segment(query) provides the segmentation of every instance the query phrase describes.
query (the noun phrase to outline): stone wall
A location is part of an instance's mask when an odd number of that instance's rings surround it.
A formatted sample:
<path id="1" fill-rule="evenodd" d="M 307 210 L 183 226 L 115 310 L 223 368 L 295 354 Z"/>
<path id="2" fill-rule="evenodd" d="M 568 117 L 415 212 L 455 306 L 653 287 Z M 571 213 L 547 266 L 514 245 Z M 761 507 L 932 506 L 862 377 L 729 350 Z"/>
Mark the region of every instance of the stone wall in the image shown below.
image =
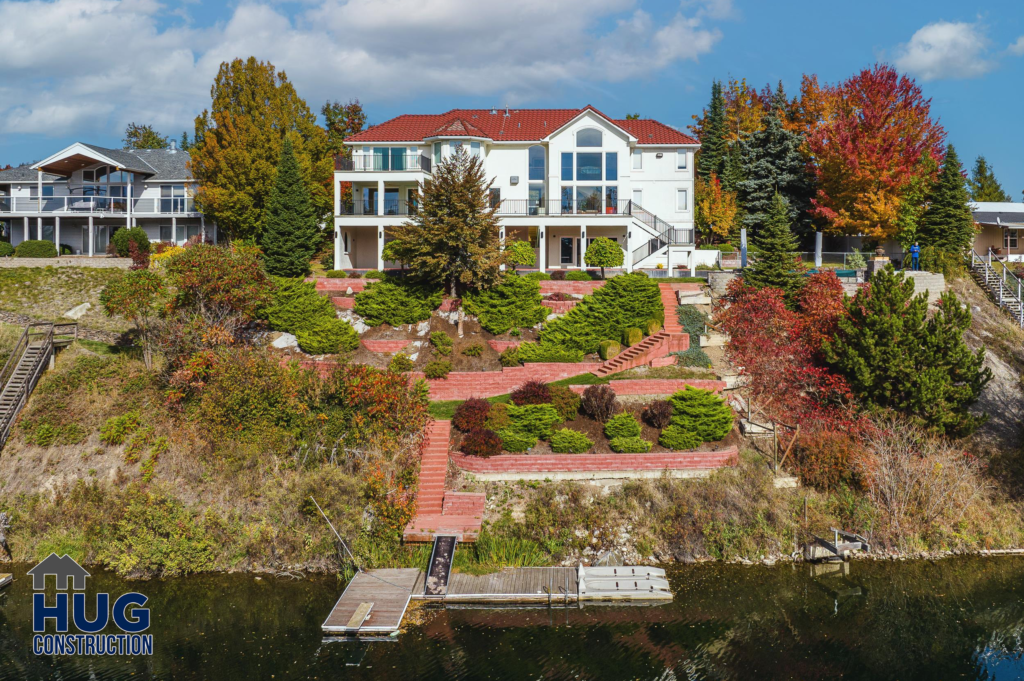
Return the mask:
<path id="1" fill-rule="evenodd" d="M 102 256 L 93 257 L 83 256 L 64 256 L 55 258 L 24 258 L 8 257 L 0 258 L 0 268 L 8 268 L 29 267 L 34 268 L 55 267 L 117 268 L 122 269 L 128 269 L 132 263 L 131 258 L 122 258 Z"/>

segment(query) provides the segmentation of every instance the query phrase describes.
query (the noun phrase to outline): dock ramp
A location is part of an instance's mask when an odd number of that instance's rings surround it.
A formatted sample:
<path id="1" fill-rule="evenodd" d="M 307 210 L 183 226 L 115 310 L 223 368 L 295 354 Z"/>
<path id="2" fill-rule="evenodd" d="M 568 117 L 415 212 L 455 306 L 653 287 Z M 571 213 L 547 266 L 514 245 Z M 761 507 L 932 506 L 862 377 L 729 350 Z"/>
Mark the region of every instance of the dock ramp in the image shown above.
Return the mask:
<path id="1" fill-rule="evenodd" d="M 428 597 L 444 597 L 447 593 L 451 572 L 452 562 L 458 539 L 456 535 L 436 535 L 426 576 L 424 594 Z"/>

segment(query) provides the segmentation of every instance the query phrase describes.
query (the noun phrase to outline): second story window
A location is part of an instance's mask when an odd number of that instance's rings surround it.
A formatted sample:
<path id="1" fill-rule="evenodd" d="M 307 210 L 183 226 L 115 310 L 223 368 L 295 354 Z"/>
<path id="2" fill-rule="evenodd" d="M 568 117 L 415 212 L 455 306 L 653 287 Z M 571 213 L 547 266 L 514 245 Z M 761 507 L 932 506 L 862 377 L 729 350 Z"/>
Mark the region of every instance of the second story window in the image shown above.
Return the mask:
<path id="1" fill-rule="evenodd" d="M 435 142 L 433 145 L 433 162 L 435 165 L 441 163 L 442 151 L 442 142 Z"/>
<path id="2" fill-rule="evenodd" d="M 563 152 L 561 155 L 561 180 L 571 182 L 573 179 L 573 171 L 574 167 L 573 162 L 573 152 Z"/>
<path id="3" fill-rule="evenodd" d="M 481 154 L 481 146 L 480 142 L 470 142 L 470 155 L 473 157 L 480 158 Z"/>
<path id="4" fill-rule="evenodd" d="M 687 169 L 687 151 L 684 149 L 678 149 L 676 153 L 677 161 L 677 169 L 682 170 Z"/>
<path id="5" fill-rule="evenodd" d="M 632 153 L 632 168 L 635 170 L 642 170 L 642 151 L 639 149 L 634 149 Z"/>
<path id="6" fill-rule="evenodd" d="M 606 152 L 605 157 L 605 179 L 609 181 L 617 181 L 617 152 Z"/>
<path id="7" fill-rule="evenodd" d="M 500 188 L 493 188 L 493 187 L 489 189 L 489 206 L 494 209 L 496 209 L 500 206 L 501 200 L 501 193 Z"/>
<path id="8" fill-rule="evenodd" d="M 601 130 L 590 128 L 577 131 L 576 138 L 577 147 L 602 147 L 602 135 Z"/>
<path id="9" fill-rule="evenodd" d="M 545 149 L 541 146 L 536 145 L 530 147 L 528 151 L 529 180 L 545 180 Z"/>
<path id="10" fill-rule="evenodd" d="M 602 154 L 598 152 L 582 152 L 577 154 L 576 163 L 576 177 L 577 181 L 600 181 L 602 177 Z"/>

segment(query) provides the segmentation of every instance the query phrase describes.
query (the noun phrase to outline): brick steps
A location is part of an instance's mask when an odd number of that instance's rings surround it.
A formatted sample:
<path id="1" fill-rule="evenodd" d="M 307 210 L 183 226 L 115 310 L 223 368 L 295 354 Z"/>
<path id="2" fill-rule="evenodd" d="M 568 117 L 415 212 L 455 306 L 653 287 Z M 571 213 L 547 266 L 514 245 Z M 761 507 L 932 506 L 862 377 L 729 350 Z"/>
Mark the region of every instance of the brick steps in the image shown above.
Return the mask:
<path id="1" fill-rule="evenodd" d="M 644 363 L 643 361 L 636 361 L 645 358 L 649 359 L 653 352 L 661 346 L 663 341 L 667 340 L 668 334 L 660 330 L 658 333 L 646 338 L 640 343 L 625 349 L 618 355 L 604 362 L 597 370 L 593 371 L 594 375 L 602 377 L 625 370 Z"/>
<path id="2" fill-rule="evenodd" d="M 565 314 L 575 307 L 580 301 L 578 300 L 565 301 L 543 300 L 541 302 L 542 306 L 549 308 L 553 314 Z"/>
<path id="3" fill-rule="evenodd" d="M 307 281 L 314 281 L 318 292 L 341 291 L 347 291 L 350 287 L 354 294 L 363 291 L 367 284 L 378 281 L 374 279 L 336 278 L 317 278 L 315 279 L 307 279 Z"/>
<path id="4" fill-rule="evenodd" d="M 355 297 L 342 297 L 332 296 L 330 299 L 336 308 L 347 310 L 354 309 L 355 301 Z"/>
<path id="5" fill-rule="evenodd" d="M 588 295 L 605 284 L 605 281 L 569 281 L 543 280 L 538 282 L 540 287 L 540 294 L 545 295 L 553 293 L 565 293 L 573 295 Z"/>
<path id="6" fill-rule="evenodd" d="M 368 350 L 373 352 L 388 353 L 394 353 L 399 352 L 409 345 L 412 341 L 408 339 L 398 339 L 394 340 L 388 339 L 378 339 L 374 340 L 368 339 L 361 339 L 361 344 Z"/>
<path id="7" fill-rule="evenodd" d="M 682 284 L 660 283 L 659 288 L 664 309 L 665 317 L 665 321 L 663 327 L 665 332 L 672 334 L 678 334 L 683 333 L 683 329 L 678 319 L 677 311 L 678 303 L 677 290 L 692 290 L 690 289 L 678 289 L 673 287 L 680 286 L 696 286 L 699 292 L 701 284 Z"/>
<path id="8" fill-rule="evenodd" d="M 726 388 L 725 381 L 693 379 L 631 379 L 629 380 L 613 380 L 608 384 L 618 396 L 629 395 L 668 395 L 683 389 L 687 386 L 720 392 Z M 570 389 L 577 393 L 582 394 L 589 385 L 570 385 Z"/>
<path id="9" fill-rule="evenodd" d="M 510 454 L 484 458 L 452 454 L 452 461 L 464 471 L 477 474 L 568 472 L 637 471 L 648 471 L 702 469 L 712 469 L 734 464 L 737 460 L 738 452 L 736 447 L 729 447 L 721 450 L 706 452 L 678 452 L 635 454 Z"/>

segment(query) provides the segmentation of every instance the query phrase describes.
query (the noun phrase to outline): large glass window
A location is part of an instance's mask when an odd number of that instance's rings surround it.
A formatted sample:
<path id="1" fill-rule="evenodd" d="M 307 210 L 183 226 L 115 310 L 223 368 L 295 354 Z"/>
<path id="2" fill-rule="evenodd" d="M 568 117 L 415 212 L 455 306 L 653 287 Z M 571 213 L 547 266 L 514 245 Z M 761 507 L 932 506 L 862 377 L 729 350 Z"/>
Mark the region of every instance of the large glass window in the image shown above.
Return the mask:
<path id="1" fill-rule="evenodd" d="M 528 151 L 529 180 L 545 180 L 545 151 L 543 147 L 539 146 L 531 146 Z"/>
<path id="2" fill-rule="evenodd" d="M 617 152 L 607 152 L 605 155 L 605 180 L 610 181 L 617 181 Z"/>
<path id="3" fill-rule="evenodd" d="M 404 147 L 393 147 L 390 152 L 391 160 L 391 170 L 400 171 L 405 170 L 405 165 L 406 155 Z"/>
<path id="4" fill-rule="evenodd" d="M 573 153 L 569 152 L 563 152 L 561 155 L 561 179 L 564 181 L 573 181 Z"/>
<path id="5" fill-rule="evenodd" d="M 160 234 L 160 242 L 172 242 L 172 225 L 168 224 L 163 224 L 159 226 Z"/>
<path id="6" fill-rule="evenodd" d="M 160 212 L 165 213 L 173 213 L 184 212 L 185 206 L 185 189 L 184 185 L 173 185 L 165 184 L 161 186 Z"/>
<path id="7" fill-rule="evenodd" d="M 564 186 L 561 190 L 561 212 L 564 214 L 572 214 L 574 210 L 574 205 L 573 186 Z"/>
<path id="8" fill-rule="evenodd" d="M 639 149 L 634 149 L 632 153 L 632 167 L 634 170 L 638 170 L 642 169 L 642 151 Z"/>
<path id="9" fill-rule="evenodd" d="M 395 188 L 391 189 L 386 188 L 384 198 L 384 215 L 396 215 L 400 214 L 400 206 L 399 189 Z"/>
<path id="10" fill-rule="evenodd" d="M 617 186 L 607 186 L 605 189 L 605 212 L 608 214 L 618 214 Z"/>
<path id="11" fill-rule="evenodd" d="M 389 148 L 385 147 L 375 147 L 373 150 L 373 164 L 372 169 L 376 171 L 389 170 L 390 164 L 390 155 Z"/>
<path id="12" fill-rule="evenodd" d="M 577 147 L 602 147 L 602 134 L 600 130 L 591 128 L 589 129 L 584 129 L 577 132 Z"/>
<path id="13" fill-rule="evenodd" d="M 440 164 L 441 160 L 442 150 L 442 146 L 441 142 L 435 142 L 433 145 L 433 164 Z"/>
<path id="14" fill-rule="evenodd" d="M 531 183 L 529 186 L 529 196 L 528 203 L 530 215 L 541 215 L 546 214 L 544 203 L 545 202 L 544 183 Z"/>
<path id="15" fill-rule="evenodd" d="M 601 187 L 588 187 L 580 186 L 576 188 L 577 206 L 577 213 L 600 213 L 601 209 Z"/>
<path id="16" fill-rule="evenodd" d="M 576 177 L 577 181 L 600 181 L 602 177 L 602 157 L 601 153 L 587 152 L 577 154 L 576 162 L 577 166 L 576 171 Z"/>

